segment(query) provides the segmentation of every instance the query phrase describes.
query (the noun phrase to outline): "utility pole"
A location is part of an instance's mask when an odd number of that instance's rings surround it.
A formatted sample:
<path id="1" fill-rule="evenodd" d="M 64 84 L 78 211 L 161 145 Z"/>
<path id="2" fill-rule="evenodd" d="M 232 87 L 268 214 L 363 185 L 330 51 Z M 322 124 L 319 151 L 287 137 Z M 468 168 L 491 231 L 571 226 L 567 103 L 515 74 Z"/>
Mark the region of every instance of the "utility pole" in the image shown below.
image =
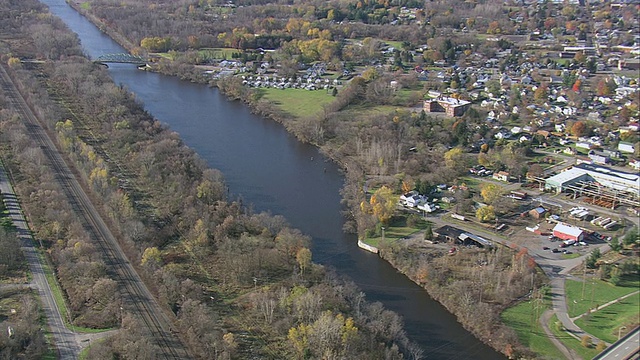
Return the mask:
<path id="1" fill-rule="evenodd" d="M 584 295 L 586 284 L 586 263 L 585 261 L 583 272 L 583 280 L 582 291 L 581 300 L 584 300 Z"/>

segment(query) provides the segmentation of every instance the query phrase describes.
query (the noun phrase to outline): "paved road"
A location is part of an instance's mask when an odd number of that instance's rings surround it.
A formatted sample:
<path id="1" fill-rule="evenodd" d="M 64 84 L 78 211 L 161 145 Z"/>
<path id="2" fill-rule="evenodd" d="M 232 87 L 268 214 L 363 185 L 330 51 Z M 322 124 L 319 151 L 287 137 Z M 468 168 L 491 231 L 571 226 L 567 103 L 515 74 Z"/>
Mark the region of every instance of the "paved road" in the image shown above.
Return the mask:
<path id="1" fill-rule="evenodd" d="M 34 244 L 34 240 L 31 235 L 10 182 L 7 177 L 4 167 L 0 163 L 0 190 L 10 217 L 16 227 L 18 236 L 21 242 L 22 248 L 32 274 L 32 286 L 36 288 L 40 297 L 43 310 L 47 317 L 47 321 L 57 347 L 59 359 L 76 359 L 81 349 L 76 334 L 67 329 L 65 325 L 60 312 L 56 305 L 51 289 L 46 279 L 44 271 L 38 257 Z"/>
<path id="2" fill-rule="evenodd" d="M 633 359 L 635 360 L 640 359 L 640 327 L 637 327 L 636 329 L 628 334 L 613 346 L 607 349 L 602 353 L 595 357 L 594 360 L 620 360 Z"/>
<path id="3" fill-rule="evenodd" d="M 573 350 L 565 346 L 552 332 L 549 327 L 549 322 L 554 313 L 553 310 L 546 310 L 543 314 L 539 320 L 541 325 L 547 336 L 550 340 L 563 354 L 567 359 L 573 360 L 580 359 L 580 356 Z"/>

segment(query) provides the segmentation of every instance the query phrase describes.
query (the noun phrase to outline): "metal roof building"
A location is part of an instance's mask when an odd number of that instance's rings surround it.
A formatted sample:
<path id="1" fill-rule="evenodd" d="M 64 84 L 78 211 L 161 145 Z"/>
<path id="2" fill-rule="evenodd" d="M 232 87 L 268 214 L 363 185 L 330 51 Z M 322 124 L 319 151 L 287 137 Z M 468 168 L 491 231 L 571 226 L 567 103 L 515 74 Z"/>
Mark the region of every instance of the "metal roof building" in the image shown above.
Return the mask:
<path id="1" fill-rule="evenodd" d="M 591 196 L 609 196 L 617 201 L 626 203 L 635 206 L 639 205 L 640 195 L 640 175 L 636 173 L 630 173 L 613 169 L 608 167 L 585 163 L 581 163 L 556 175 L 550 177 L 545 180 L 545 189 L 559 193 L 566 190 L 570 190 L 579 193 Z"/>
<path id="2" fill-rule="evenodd" d="M 584 237 L 584 232 L 580 228 L 576 227 L 563 223 L 559 222 L 553 229 L 553 235 L 561 239 L 566 240 L 572 240 L 581 241 Z"/>

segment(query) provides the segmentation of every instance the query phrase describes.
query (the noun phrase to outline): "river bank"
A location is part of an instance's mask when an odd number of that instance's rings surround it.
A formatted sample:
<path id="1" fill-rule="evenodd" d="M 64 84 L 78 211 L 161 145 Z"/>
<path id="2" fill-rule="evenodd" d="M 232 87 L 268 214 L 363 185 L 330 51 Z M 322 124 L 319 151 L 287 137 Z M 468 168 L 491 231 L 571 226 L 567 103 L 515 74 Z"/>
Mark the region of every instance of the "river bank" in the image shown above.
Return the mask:
<path id="1" fill-rule="evenodd" d="M 189 70 L 186 66 L 180 65 L 174 65 L 166 63 L 157 66 L 155 71 L 169 75 L 176 75 L 184 79 L 191 81 L 198 81 L 215 85 L 225 94 L 231 99 L 244 101 L 254 112 L 282 124 L 286 129 L 292 133 L 299 139 L 304 142 L 313 143 L 310 139 L 295 131 L 291 124 L 296 119 L 292 119 L 281 112 L 275 107 L 260 103 L 251 90 L 221 84 L 217 84 L 206 79 L 194 69 Z M 359 169 L 347 166 L 348 159 L 341 156 L 339 151 L 328 146 L 314 143 L 326 155 L 341 165 L 341 167 L 345 172 L 347 184 L 344 186 L 351 186 L 357 188 L 358 182 L 360 178 Z M 139 49 L 133 45 L 124 41 L 119 36 L 114 38 L 119 43 L 134 53 Z M 106 29 L 100 21 L 100 28 L 106 33 L 113 37 L 111 29 L 107 28 Z M 75 9 L 86 15 L 87 12 L 80 8 L 76 4 Z M 92 21 L 99 21 L 93 17 L 87 16 Z M 228 85 L 235 85 L 231 81 Z M 415 279 L 411 279 L 415 282 L 419 284 Z M 398 268 L 395 264 L 394 267 Z"/>

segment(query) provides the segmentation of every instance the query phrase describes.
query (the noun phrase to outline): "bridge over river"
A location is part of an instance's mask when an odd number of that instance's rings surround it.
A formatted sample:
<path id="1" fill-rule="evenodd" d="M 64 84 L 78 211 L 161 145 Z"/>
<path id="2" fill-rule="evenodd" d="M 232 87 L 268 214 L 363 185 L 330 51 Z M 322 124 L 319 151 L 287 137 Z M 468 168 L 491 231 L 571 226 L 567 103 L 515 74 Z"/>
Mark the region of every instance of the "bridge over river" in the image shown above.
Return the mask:
<path id="1" fill-rule="evenodd" d="M 146 65 L 149 60 L 139 56 L 133 55 L 126 53 L 120 53 L 118 54 L 104 54 L 100 56 L 93 60 L 94 63 L 108 64 L 109 63 L 127 63 L 139 65 Z"/>

